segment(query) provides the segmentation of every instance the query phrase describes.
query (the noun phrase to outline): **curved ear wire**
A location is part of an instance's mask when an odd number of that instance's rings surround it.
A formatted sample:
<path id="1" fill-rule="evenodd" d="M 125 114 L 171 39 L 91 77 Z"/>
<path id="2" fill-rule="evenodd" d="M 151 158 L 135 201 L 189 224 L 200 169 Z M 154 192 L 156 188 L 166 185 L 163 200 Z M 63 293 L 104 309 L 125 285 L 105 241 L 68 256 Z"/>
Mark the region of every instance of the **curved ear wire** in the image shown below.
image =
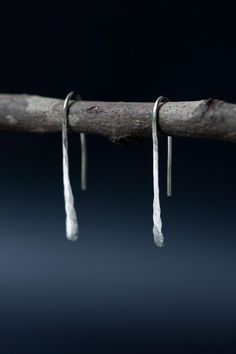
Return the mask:
<path id="1" fill-rule="evenodd" d="M 81 188 L 84 192 L 87 188 L 87 151 L 86 136 L 84 133 L 80 133 L 81 151 Z"/>
<path id="2" fill-rule="evenodd" d="M 167 138 L 167 195 L 168 197 L 172 196 L 172 138 L 173 137 L 169 136 Z"/>
<path id="3" fill-rule="evenodd" d="M 158 247 L 162 247 L 164 243 L 164 238 L 162 232 L 162 227 L 161 214 L 159 194 L 159 184 L 158 153 L 158 148 L 157 125 L 157 118 L 161 105 L 169 100 L 161 95 L 156 101 L 153 108 L 152 117 L 152 130 L 153 152 L 153 186 L 154 190 L 153 209 L 153 228 L 154 242 Z M 170 137 L 168 137 L 168 153 L 167 176 L 167 195 L 171 195 L 171 163 L 172 154 L 171 153 L 171 146 L 172 148 Z"/>
<path id="4" fill-rule="evenodd" d="M 81 154 L 81 188 L 84 192 L 87 188 L 87 151 L 86 134 L 84 133 L 80 133 Z M 78 101 L 82 101 L 81 95 L 77 94 L 75 100 Z"/>

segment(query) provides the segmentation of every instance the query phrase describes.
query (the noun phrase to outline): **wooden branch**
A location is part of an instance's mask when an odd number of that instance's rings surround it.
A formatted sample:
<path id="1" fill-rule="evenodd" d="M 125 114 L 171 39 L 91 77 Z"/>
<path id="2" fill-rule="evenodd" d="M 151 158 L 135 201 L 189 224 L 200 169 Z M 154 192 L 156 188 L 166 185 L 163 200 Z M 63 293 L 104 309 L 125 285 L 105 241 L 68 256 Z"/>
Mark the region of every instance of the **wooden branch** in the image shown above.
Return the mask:
<path id="1" fill-rule="evenodd" d="M 80 101 L 82 102 L 73 102 L 70 107 L 69 126 L 72 131 L 96 134 L 100 134 L 107 137 L 114 142 L 118 142 L 122 143 L 139 140 L 145 137 L 151 137 L 151 116 L 154 103 L 99 102 Z M 164 104 L 161 108 L 159 114 L 159 130 L 160 134 L 169 135 L 178 137 L 211 138 L 229 141 L 236 142 L 236 105 L 209 98 L 205 100 L 185 102 L 169 102 Z M 61 131 L 61 123 L 63 108 L 63 100 L 36 96 L 0 94 L 0 130 L 5 131 L 16 131 L 41 133 Z"/>

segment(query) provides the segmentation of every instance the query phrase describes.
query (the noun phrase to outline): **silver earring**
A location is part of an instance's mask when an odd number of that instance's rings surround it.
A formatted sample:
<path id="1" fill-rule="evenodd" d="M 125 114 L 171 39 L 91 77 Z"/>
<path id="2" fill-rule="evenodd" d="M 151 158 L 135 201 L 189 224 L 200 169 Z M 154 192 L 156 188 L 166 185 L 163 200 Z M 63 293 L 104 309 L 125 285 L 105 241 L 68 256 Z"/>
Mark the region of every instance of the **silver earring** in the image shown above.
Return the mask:
<path id="1" fill-rule="evenodd" d="M 77 217 L 74 205 L 74 199 L 69 176 L 69 169 L 68 146 L 68 122 L 69 106 L 69 102 L 72 97 L 74 93 L 70 92 L 66 97 L 64 103 L 63 109 L 62 130 L 62 141 L 63 163 L 63 174 L 64 196 L 65 203 L 66 221 L 66 235 L 69 240 L 73 241 L 77 240 L 79 233 L 79 229 Z M 81 147 L 81 186 L 82 190 L 85 190 L 87 186 L 86 178 L 87 174 L 86 167 L 87 169 L 87 159 L 86 138 L 84 133 L 80 133 Z M 81 100 L 81 96 L 77 95 L 76 100 Z"/>
<path id="2" fill-rule="evenodd" d="M 153 228 L 154 242 L 158 247 L 162 247 L 164 243 L 164 238 L 162 232 L 162 227 L 161 214 L 159 192 L 159 180 L 158 157 L 158 148 L 157 125 L 157 117 L 159 113 L 159 110 L 162 104 L 168 102 L 168 99 L 162 96 L 160 96 L 156 101 L 153 108 L 152 117 L 152 130 L 153 152 L 153 187 L 154 191 L 153 208 Z M 172 191 L 171 187 L 172 171 L 171 167 L 172 163 L 172 137 L 168 137 L 168 147 L 167 170 L 167 195 L 171 197 Z"/>

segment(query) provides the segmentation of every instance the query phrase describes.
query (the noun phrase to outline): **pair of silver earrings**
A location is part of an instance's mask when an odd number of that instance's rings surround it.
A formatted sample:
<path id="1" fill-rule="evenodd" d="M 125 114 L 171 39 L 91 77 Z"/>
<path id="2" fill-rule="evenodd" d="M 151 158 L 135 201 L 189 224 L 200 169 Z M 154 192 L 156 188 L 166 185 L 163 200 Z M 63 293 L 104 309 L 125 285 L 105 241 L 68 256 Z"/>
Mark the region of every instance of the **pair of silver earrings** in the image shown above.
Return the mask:
<path id="1" fill-rule="evenodd" d="M 77 240 L 79 233 L 79 229 L 77 217 L 74 205 L 74 199 L 69 176 L 68 140 L 68 125 L 69 103 L 74 93 L 70 92 L 65 99 L 63 108 L 62 131 L 62 144 L 63 166 L 63 175 L 64 195 L 66 219 L 66 233 L 67 239 L 73 241 Z M 153 152 L 153 187 L 154 191 L 153 208 L 153 229 L 154 241 L 157 246 L 162 247 L 164 242 L 164 238 L 162 232 L 162 227 L 160 203 L 159 190 L 158 146 L 157 127 L 157 123 L 160 107 L 169 100 L 161 95 L 156 101 L 153 108 L 152 117 L 152 130 Z M 81 149 L 81 189 L 86 191 L 87 185 L 87 159 L 86 136 L 84 133 L 80 133 Z M 168 136 L 168 147 L 167 170 L 167 196 L 172 196 L 172 137 Z M 76 100 L 80 101 L 81 97 L 77 94 Z"/>

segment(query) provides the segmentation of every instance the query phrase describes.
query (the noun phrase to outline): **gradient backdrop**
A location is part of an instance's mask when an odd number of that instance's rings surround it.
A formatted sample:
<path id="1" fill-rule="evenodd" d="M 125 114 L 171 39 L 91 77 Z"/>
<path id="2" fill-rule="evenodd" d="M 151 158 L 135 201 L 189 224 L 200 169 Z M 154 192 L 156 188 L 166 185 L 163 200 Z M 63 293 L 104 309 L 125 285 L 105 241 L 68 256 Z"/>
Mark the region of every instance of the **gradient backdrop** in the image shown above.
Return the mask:
<path id="1" fill-rule="evenodd" d="M 80 150 L 79 135 L 71 135 L 69 141 L 71 174 L 80 226 L 81 236 L 77 243 L 69 243 L 65 237 L 60 134 L 44 135 L 0 133 L 0 354 L 18 354 L 177 353 L 236 353 L 236 278 L 236 229 L 235 206 L 236 188 L 235 145 L 223 142 L 174 138 L 173 177 L 173 198 L 166 198 L 166 138 L 160 139 L 160 175 L 163 228 L 167 244 L 160 250 L 154 246 L 152 232 L 152 151 L 151 139 L 125 147 L 116 146 L 101 137 L 88 136 L 88 189 L 86 193 L 80 191 Z M 168 1 L 133 5 L 112 1 L 106 3 L 78 1 L 52 5 L 33 2 L 26 6 L 21 3 L 4 5 L 1 12 L 1 72 L 0 91 L 6 93 L 25 93 L 64 98 L 71 89 L 79 92 L 85 100 L 154 101 L 161 93 L 171 100 L 194 100 L 211 97 L 235 102 L 236 60 L 235 31 L 235 8 L 232 3 L 174 2 Z"/>

